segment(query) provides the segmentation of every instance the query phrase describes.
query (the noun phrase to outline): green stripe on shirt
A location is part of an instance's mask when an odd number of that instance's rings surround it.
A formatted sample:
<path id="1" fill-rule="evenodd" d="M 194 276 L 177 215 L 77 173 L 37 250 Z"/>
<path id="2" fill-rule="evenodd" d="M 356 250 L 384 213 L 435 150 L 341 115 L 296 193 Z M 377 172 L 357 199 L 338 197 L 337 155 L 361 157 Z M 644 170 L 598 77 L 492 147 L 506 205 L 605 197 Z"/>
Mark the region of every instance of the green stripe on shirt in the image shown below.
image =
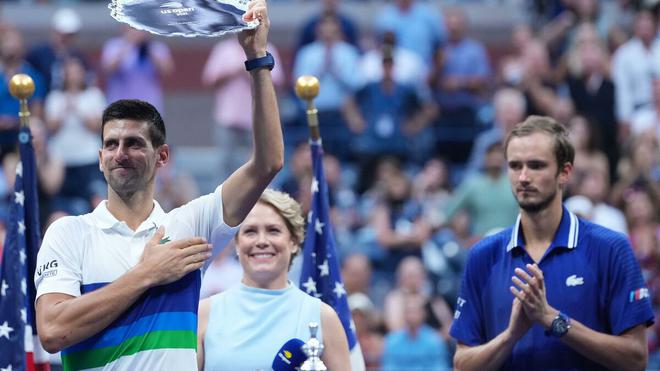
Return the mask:
<path id="1" fill-rule="evenodd" d="M 133 337 L 128 339 L 116 346 L 78 352 L 66 355 L 62 355 L 62 365 L 64 370 L 80 370 L 104 366 L 116 360 L 121 357 L 135 354 L 142 351 L 146 351 L 156 349 L 181 348 L 196 349 L 197 343 L 197 337 L 195 332 L 191 331 L 156 331 L 140 336 Z"/>

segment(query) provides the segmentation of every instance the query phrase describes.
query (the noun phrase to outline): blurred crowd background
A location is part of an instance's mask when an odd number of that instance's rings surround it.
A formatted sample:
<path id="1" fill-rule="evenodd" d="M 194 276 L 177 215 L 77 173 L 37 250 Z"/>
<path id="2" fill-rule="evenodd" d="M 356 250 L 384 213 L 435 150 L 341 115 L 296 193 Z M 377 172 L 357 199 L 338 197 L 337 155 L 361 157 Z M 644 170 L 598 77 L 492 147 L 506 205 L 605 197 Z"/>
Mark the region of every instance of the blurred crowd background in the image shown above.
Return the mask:
<path id="1" fill-rule="evenodd" d="M 343 276 L 360 343 L 370 370 L 430 370 L 451 368 L 453 344 L 448 334 L 463 268 L 470 246 L 484 236 L 514 224 L 518 209 L 508 182 L 502 144 L 506 131 L 529 115 L 549 115 L 568 126 L 577 152 L 572 181 L 565 193 L 567 207 L 584 218 L 628 235 L 647 281 L 657 311 L 660 307 L 660 0 L 480 0 L 448 1 L 270 0 L 272 53 L 277 61 L 273 76 L 278 92 L 286 146 L 286 166 L 272 186 L 293 194 L 307 210 L 310 204 L 311 165 L 303 105 L 292 92 L 296 77 L 307 73 L 318 77 L 322 86 L 317 100 L 334 228 L 340 251 Z M 30 101 L 32 130 L 37 157 L 42 229 L 58 217 L 89 212 L 105 197 L 106 185 L 97 165 L 101 114 L 106 104 L 120 98 L 142 98 L 163 111 L 174 161 L 159 173 L 157 199 L 166 211 L 209 191 L 247 158 L 251 148 L 250 88 L 242 51 L 235 38 L 195 39 L 157 37 L 120 25 L 110 17 L 106 1 L 1 0 L 0 9 L 0 233 L 4 231 L 17 156 L 15 150 L 18 104 L 8 93 L 6 83 L 14 73 L 29 73 L 36 82 L 36 93 Z M 203 297 L 222 290 L 240 280 L 240 265 L 227 247 L 208 270 L 202 289 Z M 660 325 L 648 329 L 650 369 L 660 369 Z M 295 263 L 290 276 L 295 283 L 300 264 Z"/>

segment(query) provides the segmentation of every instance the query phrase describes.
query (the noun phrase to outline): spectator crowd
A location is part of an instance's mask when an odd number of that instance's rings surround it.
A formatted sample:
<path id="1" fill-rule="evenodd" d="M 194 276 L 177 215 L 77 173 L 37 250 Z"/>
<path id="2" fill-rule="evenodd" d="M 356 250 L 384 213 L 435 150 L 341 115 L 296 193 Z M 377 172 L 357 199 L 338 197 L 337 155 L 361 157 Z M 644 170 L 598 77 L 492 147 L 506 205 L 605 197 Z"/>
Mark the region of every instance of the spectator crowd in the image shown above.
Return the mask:
<path id="1" fill-rule="evenodd" d="M 278 45 L 270 45 L 272 55 L 291 53 L 292 66 L 278 63 L 272 75 L 281 98 L 290 95 L 297 76 L 309 74 L 319 77 L 321 90 L 315 101 L 321 125 L 333 225 L 340 252 L 343 278 L 359 341 L 369 370 L 438 370 L 451 368 L 454 345 L 448 334 L 464 264 L 470 247 L 479 239 L 514 224 L 519 210 L 510 188 L 502 146 L 506 133 L 528 115 L 549 115 L 568 127 L 576 152 L 575 168 L 566 192 L 566 206 L 581 217 L 628 235 L 652 296 L 656 312 L 660 313 L 660 1 L 616 0 L 616 17 L 606 17 L 598 0 L 531 1 L 527 23 L 514 24 L 506 48 L 494 49 L 473 36 L 470 15 L 460 5 L 442 6 L 422 0 L 394 0 L 381 4 L 367 33 L 341 9 L 340 0 L 318 0 L 318 13 L 302 26 L 294 50 L 278 50 Z M 106 41 L 97 60 L 77 46 L 77 35 L 85 29 L 79 15 L 69 7 L 53 13 L 50 37 L 41 44 L 25 45 L 22 34 L 8 20 L 0 18 L 0 76 L 4 82 L 17 73 L 31 74 L 38 88 L 29 103 L 37 164 L 42 229 L 61 216 L 87 213 L 106 197 L 105 182 L 97 164 L 100 144 L 100 116 L 106 104 L 121 98 L 143 98 L 162 110 L 164 103 L 163 78 L 173 71 L 175 60 L 167 43 L 126 26 L 118 37 Z M 237 40 L 228 37 L 216 43 L 199 78 L 214 94 L 215 146 L 218 159 L 217 179 L 223 179 L 249 156 L 252 122 L 235 100 L 249 101 L 250 87 Z M 308 211 L 313 178 L 303 106 L 297 117 L 285 123 L 286 167 L 274 186 L 293 195 Z M 17 157 L 18 105 L 3 82 L 0 91 L 0 230 L 4 234 Z M 158 179 L 157 199 L 166 210 L 180 206 L 198 194 L 198 187 L 185 170 L 171 165 Z M 223 290 L 242 277 L 239 264 L 232 253 L 223 253 L 211 264 L 202 287 L 202 297 Z M 649 369 L 660 369 L 660 324 L 648 328 Z M 290 272 L 294 283 L 297 263 Z"/>

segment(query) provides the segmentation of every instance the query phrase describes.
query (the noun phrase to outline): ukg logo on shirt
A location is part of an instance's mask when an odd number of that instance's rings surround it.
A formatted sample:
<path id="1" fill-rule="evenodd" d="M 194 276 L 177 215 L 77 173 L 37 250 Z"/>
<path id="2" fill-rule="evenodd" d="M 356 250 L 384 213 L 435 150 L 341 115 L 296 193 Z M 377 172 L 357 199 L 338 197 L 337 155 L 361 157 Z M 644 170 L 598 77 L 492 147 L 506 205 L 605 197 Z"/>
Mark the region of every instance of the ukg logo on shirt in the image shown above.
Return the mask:
<path id="1" fill-rule="evenodd" d="M 38 276 L 49 277 L 54 276 L 57 274 L 57 270 L 58 264 L 57 260 L 53 260 L 44 264 L 43 264 L 37 268 L 37 274 Z"/>

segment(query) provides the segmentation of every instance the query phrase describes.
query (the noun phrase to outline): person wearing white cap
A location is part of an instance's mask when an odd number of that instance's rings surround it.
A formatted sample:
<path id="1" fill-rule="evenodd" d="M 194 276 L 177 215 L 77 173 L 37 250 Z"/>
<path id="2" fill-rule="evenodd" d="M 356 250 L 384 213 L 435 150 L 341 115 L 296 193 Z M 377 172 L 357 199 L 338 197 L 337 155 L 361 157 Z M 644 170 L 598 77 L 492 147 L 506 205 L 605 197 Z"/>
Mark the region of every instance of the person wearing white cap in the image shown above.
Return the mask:
<path id="1" fill-rule="evenodd" d="M 70 8 L 60 8 L 53 15 L 51 22 L 51 36 L 48 42 L 38 45 L 29 51 L 26 59 L 30 64 L 42 74 L 45 80 L 47 90 L 58 89 L 62 88 L 64 73 L 63 71 L 64 61 L 72 57 L 82 61 L 85 68 L 88 80 L 91 80 L 91 68 L 88 60 L 82 51 L 75 46 L 76 37 L 82 26 L 82 22 L 81 18 L 77 12 Z"/>

